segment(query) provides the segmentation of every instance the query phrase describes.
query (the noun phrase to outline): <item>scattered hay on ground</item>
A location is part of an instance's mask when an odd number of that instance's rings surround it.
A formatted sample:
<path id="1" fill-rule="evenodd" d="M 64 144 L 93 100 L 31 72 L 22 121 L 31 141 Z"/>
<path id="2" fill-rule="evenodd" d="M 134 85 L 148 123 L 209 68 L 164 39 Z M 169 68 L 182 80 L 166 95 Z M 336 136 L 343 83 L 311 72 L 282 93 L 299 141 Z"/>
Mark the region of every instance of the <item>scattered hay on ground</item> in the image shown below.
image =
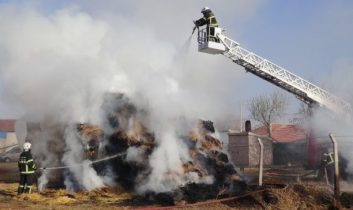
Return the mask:
<path id="1" fill-rule="evenodd" d="M 73 193 L 69 193 L 63 189 L 47 189 L 39 194 L 34 187 L 34 193 L 17 196 L 17 189 L 18 185 L 14 183 L 0 183 L 0 209 L 34 209 L 38 210 L 45 209 L 74 209 L 78 210 L 95 209 L 133 209 L 145 207 L 141 204 L 137 205 L 134 201 L 133 196 L 120 188 L 103 188 L 90 191 L 85 191 Z M 311 183 L 303 183 L 291 184 L 281 188 L 269 187 L 264 191 L 236 200 L 219 203 L 215 203 L 204 205 L 197 205 L 185 207 L 181 205 L 179 209 L 218 209 L 222 210 L 229 209 L 296 209 L 313 209 L 318 210 L 323 209 L 327 209 L 332 205 L 333 197 L 333 193 L 331 189 L 322 183 L 313 182 Z M 348 193 L 342 193 L 341 200 L 343 208 L 349 209 L 353 207 L 353 195 Z M 157 205 L 151 205 L 148 207 L 156 207 Z"/>
<path id="2" fill-rule="evenodd" d="M 69 209 L 76 209 L 109 208 L 118 208 L 122 201 L 131 199 L 131 194 L 124 192 L 120 192 L 119 190 L 110 188 L 105 188 L 93 190 L 89 192 L 83 192 L 69 193 L 63 189 L 47 189 L 42 192 L 38 193 L 38 192 L 35 186 L 32 194 L 24 194 L 17 196 L 17 190 L 18 184 L 10 183 L 12 184 L 4 183 L 0 183 L 0 209 L 7 208 L 13 208 L 17 209 L 22 207 L 36 209 L 49 209 L 53 208 L 58 209 L 65 209 L 65 207 L 69 206 Z"/>
<path id="3" fill-rule="evenodd" d="M 329 187 L 319 183 L 305 183 L 301 184 L 292 184 L 282 189 L 271 189 L 270 191 L 272 195 L 278 198 L 278 202 L 275 204 L 270 203 L 266 206 L 276 209 L 292 209 L 294 206 L 298 209 L 326 209 L 332 204 L 333 198 L 332 191 L 331 193 Z"/>

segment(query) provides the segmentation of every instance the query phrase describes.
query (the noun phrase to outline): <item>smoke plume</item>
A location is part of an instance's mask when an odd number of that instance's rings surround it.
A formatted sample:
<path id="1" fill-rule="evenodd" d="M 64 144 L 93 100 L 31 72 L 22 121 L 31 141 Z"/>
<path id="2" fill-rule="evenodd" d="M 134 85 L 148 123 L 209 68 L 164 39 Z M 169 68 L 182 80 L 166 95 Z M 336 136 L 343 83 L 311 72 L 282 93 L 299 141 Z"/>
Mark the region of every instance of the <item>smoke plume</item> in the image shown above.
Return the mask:
<path id="1" fill-rule="evenodd" d="M 34 4 L 19 5 L 8 3 L 0 6 L 0 83 L 3 88 L 2 96 L 7 99 L 5 103 L 27 122 L 39 122 L 36 132 L 32 132 L 33 152 L 43 167 L 67 166 L 80 165 L 66 170 L 64 183 L 69 191 L 80 189 L 89 190 L 106 185 L 104 179 L 94 171 L 88 160 L 83 159 L 83 145 L 75 129 L 75 125 L 82 122 L 96 125 L 108 133 L 112 131 L 105 120 L 103 103 L 106 94 L 118 92 L 127 95 L 136 106 L 148 113 L 148 118 L 142 119 L 148 129 L 154 132 L 158 147 L 152 154 L 148 163 L 152 169 L 150 176 L 139 186 L 138 191 L 154 190 L 164 191 L 186 182 L 183 176 L 175 176 L 175 180 L 162 180 L 165 172 L 179 174 L 182 169 L 182 163 L 189 159 L 186 147 L 179 135 L 185 128 L 185 122 L 194 122 L 199 118 L 216 120 L 226 116 L 232 109 L 232 83 L 239 76 L 233 65 L 228 63 L 220 65 L 217 57 L 208 57 L 189 51 L 192 20 L 200 17 L 183 17 L 187 22 L 183 23 L 175 21 L 175 26 L 166 25 L 166 30 L 144 21 L 157 18 L 153 15 L 146 17 L 146 12 L 140 6 L 136 11 L 136 20 L 123 13 L 116 14 L 112 12 L 102 14 L 100 9 L 92 10 L 93 2 L 73 5 L 56 9 L 43 9 Z M 52 172 L 44 171 L 39 181 L 40 189 L 44 189 Z M 134 118 L 126 120 L 125 131 L 132 130 Z M 230 65 L 232 70 L 224 71 L 227 75 L 218 73 L 217 69 L 226 68 Z M 128 151 L 128 158 L 134 158 L 133 152 L 139 152 L 132 149 Z M 170 40 L 164 34 L 173 33 Z M 197 49 L 193 41 L 192 49 Z M 165 11 L 161 8 L 155 12 Z M 181 32 L 176 36 L 175 31 Z M 189 9 L 190 14 L 195 11 Z"/>

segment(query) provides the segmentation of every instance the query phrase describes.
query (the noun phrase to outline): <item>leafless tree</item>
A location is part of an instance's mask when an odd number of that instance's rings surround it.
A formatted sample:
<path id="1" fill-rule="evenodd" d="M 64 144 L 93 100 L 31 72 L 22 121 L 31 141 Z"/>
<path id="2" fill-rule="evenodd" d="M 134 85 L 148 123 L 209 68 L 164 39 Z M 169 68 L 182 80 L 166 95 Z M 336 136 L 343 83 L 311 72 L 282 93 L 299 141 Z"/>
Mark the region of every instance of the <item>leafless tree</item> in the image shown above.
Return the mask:
<path id="1" fill-rule="evenodd" d="M 299 105 L 298 111 L 295 115 L 290 121 L 291 123 L 296 124 L 304 125 L 305 123 L 309 122 L 311 117 L 313 113 L 312 114 L 313 110 L 314 109 L 307 104 L 303 102 Z"/>
<path id="2" fill-rule="evenodd" d="M 251 99 L 248 105 L 248 109 L 252 118 L 257 121 L 259 122 L 266 127 L 270 137 L 272 136 L 271 129 L 271 123 L 277 120 L 283 116 L 287 107 L 287 97 L 283 94 L 279 92 L 276 91 L 271 94 L 267 95 L 262 95 L 255 97 Z"/>

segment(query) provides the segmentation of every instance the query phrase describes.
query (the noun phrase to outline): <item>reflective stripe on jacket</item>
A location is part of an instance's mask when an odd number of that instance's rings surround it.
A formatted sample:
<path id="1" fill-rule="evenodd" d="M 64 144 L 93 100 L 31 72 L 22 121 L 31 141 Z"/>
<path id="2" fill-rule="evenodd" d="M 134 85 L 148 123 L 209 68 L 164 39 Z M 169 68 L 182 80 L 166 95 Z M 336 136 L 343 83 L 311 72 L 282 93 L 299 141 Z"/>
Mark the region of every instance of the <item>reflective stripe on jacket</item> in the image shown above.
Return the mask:
<path id="1" fill-rule="evenodd" d="M 211 16 L 207 18 L 207 20 L 209 27 L 218 27 L 218 24 L 216 20 L 215 16 Z"/>
<path id="2" fill-rule="evenodd" d="M 18 163 L 19 170 L 21 174 L 33 174 L 35 172 L 36 168 L 36 166 L 34 162 L 31 154 L 30 151 L 23 151 L 20 156 Z"/>

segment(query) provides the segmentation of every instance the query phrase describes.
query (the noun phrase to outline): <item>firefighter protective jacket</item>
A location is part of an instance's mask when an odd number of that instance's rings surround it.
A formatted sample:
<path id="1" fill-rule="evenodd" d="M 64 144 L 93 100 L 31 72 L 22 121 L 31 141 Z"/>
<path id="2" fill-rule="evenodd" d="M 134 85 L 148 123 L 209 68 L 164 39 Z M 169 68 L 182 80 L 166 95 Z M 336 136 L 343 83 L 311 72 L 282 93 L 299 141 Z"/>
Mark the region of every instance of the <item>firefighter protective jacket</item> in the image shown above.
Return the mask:
<path id="1" fill-rule="evenodd" d="M 330 165 L 334 163 L 334 156 L 333 152 L 327 152 L 329 153 L 324 153 L 324 162 L 326 165 Z"/>
<path id="2" fill-rule="evenodd" d="M 207 10 L 209 11 L 204 12 L 204 17 L 200 18 L 199 20 L 195 21 L 196 26 L 202 26 L 206 24 L 208 25 L 206 26 L 213 27 L 218 27 L 218 24 L 216 19 L 212 11 L 211 10 Z"/>
<path id="3" fill-rule="evenodd" d="M 36 168 L 36 166 L 34 162 L 33 163 L 33 158 L 31 153 L 29 152 L 31 151 L 23 151 L 20 155 L 19 162 L 18 160 L 18 165 L 20 173 L 21 174 L 33 174 L 35 172 Z"/>

